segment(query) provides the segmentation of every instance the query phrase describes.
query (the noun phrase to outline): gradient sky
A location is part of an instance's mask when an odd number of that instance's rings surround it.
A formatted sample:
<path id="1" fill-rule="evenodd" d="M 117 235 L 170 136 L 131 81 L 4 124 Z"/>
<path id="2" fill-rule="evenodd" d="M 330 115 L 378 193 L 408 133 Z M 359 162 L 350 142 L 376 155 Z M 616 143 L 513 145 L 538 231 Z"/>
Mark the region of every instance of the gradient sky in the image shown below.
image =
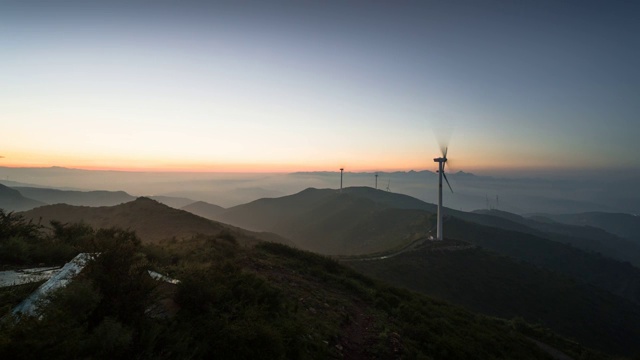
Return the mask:
<path id="1" fill-rule="evenodd" d="M 4 1 L 0 3 L 0 166 L 60 166 L 90 168 L 219 171 L 274 171 L 331 170 L 343 166 L 350 170 L 434 170 L 439 151 L 436 136 L 451 134 L 449 155 L 454 169 L 488 173 L 492 170 L 640 169 L 640 8 L 635 1 L 469 1 L 217 1 L 147 1 L 136 4 L 118 3 Z"/>

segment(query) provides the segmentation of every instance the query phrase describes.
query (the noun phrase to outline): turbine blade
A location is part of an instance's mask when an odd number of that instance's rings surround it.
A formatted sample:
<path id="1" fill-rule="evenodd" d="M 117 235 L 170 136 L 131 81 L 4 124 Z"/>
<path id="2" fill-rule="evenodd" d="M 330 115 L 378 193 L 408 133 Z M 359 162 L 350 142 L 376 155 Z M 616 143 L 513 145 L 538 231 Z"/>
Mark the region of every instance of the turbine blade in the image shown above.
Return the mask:
<path id="1" fill-rule="evenodd" d="M 455 126 L 455 122 L 453 118 L 447 114 L 441 113 L 434 113 L 429 115 L 429 121 L 431 125 L 432 130 L 440 150 L 443 155 L 446 153 L 446 149 L 448 146 Z"/>
<path id="2" fill-rule="evenodd" d="M 444 149 L 441 149 L 442 151 L 443 158 L 447 159 L 446 158 L 447 156 L 448 146 L 444 147 Z"/>
<path id="3" fill-rule="evenodd" d="M 442 174 L 444 178 L 452 193 L 453 193 L 452 187 L 451 186 L 446 176 L 446 172 L 445 174 L 444 170 Z"/>

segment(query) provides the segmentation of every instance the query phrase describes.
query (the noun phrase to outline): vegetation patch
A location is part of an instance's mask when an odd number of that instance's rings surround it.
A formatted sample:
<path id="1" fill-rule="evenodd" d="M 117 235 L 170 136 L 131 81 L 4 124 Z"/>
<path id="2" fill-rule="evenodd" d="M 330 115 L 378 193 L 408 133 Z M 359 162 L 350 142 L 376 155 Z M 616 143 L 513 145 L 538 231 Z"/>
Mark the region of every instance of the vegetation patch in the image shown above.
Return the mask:
<path id="1" fill-rule="evenodd" d="M 154 244 L 143 245 L 134 233 L 118 229 L 94 230 L 82 225 L 59 225 L 54 235 L 35 234 L 46 247 L 54 239 L 76 251 L 101 253 L 68 287 L 52 292 L 34 316 L 5 316 L 0 325 L 0 358 L 22 359 L 41 358 L 160 358 L 307 359 L 330 358 L 367 359 L 549 359 L 548 355 L 527 337 L 537 336 L 505 321 L 481 316 L 410 291 L 390 287 L 362 275 L 332 259 L 274 243 L 262 243 L 249 247 L 238 244 L 232 233 L 215 236 L 197 236 L 184 240 L 167 240 Z M 182 280 L 176 285 L 161 284 L 147 275 L 149 268 Z M 12 304 L 17 300 L 15 296 L 5 304 Z M 18 221 L 17 226 L 29 225 Z"/>

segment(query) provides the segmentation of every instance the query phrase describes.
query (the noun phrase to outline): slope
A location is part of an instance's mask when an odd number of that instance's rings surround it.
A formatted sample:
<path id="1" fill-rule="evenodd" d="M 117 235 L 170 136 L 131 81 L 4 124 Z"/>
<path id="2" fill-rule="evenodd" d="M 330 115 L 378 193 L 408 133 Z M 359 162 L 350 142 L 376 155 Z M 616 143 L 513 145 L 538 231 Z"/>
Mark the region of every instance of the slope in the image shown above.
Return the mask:
<path id="1" fill-rule="evenodd" d="M 561 273 L 610 292 L 621 297 L 640 304 L 640 270 L 628 263 L 624 263 L 595 253 L 584 251 L 569 244 L 561 243 L 533 235 L 485 226 L 450 217 L 445 220 L 445 226 L 447 230 L 447 237 L 451 239 L 463 240 L 506 256 L 533 264 L 539 267 Z"/>
<path id="2" fill-rule="evenodd" d="M 296 194 L 279 198 L 261 199 L 212 214 L 207 217 L 245 228 L 255 230 L 276 232 L 293 240 L 302 248 L 326 254 L 360 254 L 379 251 L 395 247 L 412 238 L 404 235 L 398 236 L 394 230 L 401 226 L 390 221 L 395 217 L 392 212 L 382 213 L 386 209 L 422 210 L 428 212 L 435 212 L 436 206 L 408 196 L 364 187 L 349 187 L 340 192 L 338 190 L 310 188 Z M 599 252 L 616 259 L 640 264 L 640 247 L 599 229 L 590 229 L 557 223 L 549 224 L 542 223 L 513 214 L 497 211 L 469 213 L 445 208 L 444 214 L 475 223 L 531 235 L 564 243 L 568 243 L 585 250 Z M 370 234 L 371 241 L 360 238 L 364 231 Z M 432 228 L 425 228 L 418 232 L 426 236 Z M 388 229 L 377 223 L 384 223 L 392 228 Z M 382 238 L 386 238 L 390 241 L 386 245 Z M 367 231 L 375 227 L 376 232 Z"/>
<path id="3" fill-rule="evenodd" d="M 403 232 L 398 233 L 399 227 L 406 223 L 396 213 L 387 211 L 391 208 L 406 209 L 417 208 L 433 208 L 432 204 L 427 204 L 405 195 L 394 194 L 369 188 L 346 188 L 341 192 L 330 189 L 316 189 L 310 188 L 296 194 L 274 199 L 260 199 L 247 204 L 236 206 L 213 215 L 216 220 L 249 229 L 274 232 L 292 240 L 301 248 L 325 254 L 361 254 L 386 250 L 410 241 L 413 237 Z"/>
<path id="4" fill-rule="evenodd" d="M 223 237 L 212 239 L 193 238 L 181 241 L 162 241 L 158 244 L 142 246 L 131 237 L 116 231 L 117 238 L 108 239 L 109 232 L 96 232 L 94 236 L 101 236 L 101 254 L 66 288 L 53 295 L 36 316 L 15 322 L 5 321 L 0 328 L 0 357 L 16 359 L 44 357 L 54 359 L 103 357 L 108 358 L 144 358 L 325 359 L 329 358 L 368 359 L 433 358 L 444 359 L 551 359 L 539 343 L 575 358 L 609 358 L 519 321 L 515 322 L 482 316 L 410 291 L 389 287 L 358 274 L 333 260 L 273 243 L 259 243 L 252 247 L 239 246 L 233 238 Z M 152 263 L 155 270 L 180 278 L 181 282 L 174 286 L 155 285 L 146 273 Z M 77 244 L 77 239 L 62 240 Z"/>
<path id="5" fill-rule="evenodd" d="M 22 211 L 34 208 L 38 206 L 44 205 L 44 203 L 24 196 L 16 190 L 8 187 L 4 185 L 0 184 L 0 208 L 9 211 Z"/>
<path id="6" fill-rule="evenodd" d="M 244 242 L 250 243 L 260 240 L 262 235 L 240 229 L 196 216 L 185 211 L 175 209 L 150 199 L 142 197 L 130 202 L 110 207 L 91 207 L 62 204 L 44 206 L 22 213 L 26 218 L 46 224 L 54 219 L 63 223 L 72 223 L 83 222 L 96 228 L 107 228 L 116 227 L 134 230 L 143 242 L 156 242 L 163 239 L 177 238 L 178 239 L 191 237 L 197 234 L 210 235 L 217 235 L 224 231 L 232 233 Z M 266 234 L 265 238 L 271 241 L 278 239 L 282 242 L 288 242 L 272 234 Z"/>
<path id="7" fill-rule="evenodd" d="M 461 241 L 447 240 L 443 242 L 427 242 L 417 249 L 384 259 L 360 260 L 355 259 L 345 260 L 347 264 L 366 275 L 385 281 L 390 284 L 403 287 L 445 300 L 488 315 L 508 318 L 521 317 L 529 322 L 538 323 L 560 334 L 603 351 L 627 355 L 640 353 L 640 344 L 636 343 L 640 335 L 640 306 L 598 289 L 577 282 L 568 277 L 490 253 Z"/>
<path id="8" fill-rule="evenodd" d="M 219 213 L 225 210 L 224 208 L 214 204 L 209 203 L 202 201 L 198 201 L 189 204 L 180 208 L 183 210 L 208 219 L 212 219 Z"/>
<path id="9" fill-rule="evenodd" d="M 640 245 L 640 216 L 628 214 L 620 213 L 590 212 L 585 213 L 571 214 L 539 214 L 533 216 L 539 216 L 550 219 L 557 222 L 578 226 L 587 226 L 600 228 L 627 239 L 633 240 Z"/>
<path id="10" fill-rule="evenodd" d="M 159 195 L 155 196 L 149 196 L 149 198 L 159 202 L 176 209 L 180 209 L 185 206 L 194 202 L 194 200 L 188 198 L 180 197 L 166 196 Z"/>
<path id="11" fill-rule="evenodd" d="M 219 214 L 218 219 L 238 226 L 274 232 L 294 241 L 301 248 L 329 255 L 355 255 L 386 251 L 405 245 L 418 238 L 424 238 L 433 233 L 435 219 L 433 214 L 424 210 L 434 206 L 412 198 L 369 188 L 347 188 L 342 191 L 309 189 L 296 194 L 278 199 L 263 199 L 229 209 Z M 640 269 L 590 251 L 585 251 L 569 244 L 551 240 L 554 236 L 520 223 L 525 220 L 514 214 L 512 219 L 487 214 L 469 213 L 449 210 L 450 216 L 445 217 L 445 237 L 463 240 L 518 260 L 525 261 L 545 269 L 556 271 L 634 302 L 640 302 Z"/>
<path id="12" fill-rule="evenodd" d="M 588 225 L 585 217 L 577 215 L 573 224 L 557 222 L 546 217 L 536 216 L 526 218 L 519 215 L 497 210 L 480 210 L 473 212 L 504 218 L 524 225 L 540 232 L 538 235 L 555 241 L 572 245 L 584 250 L 600 253 L 606 256 L 622 261 L 628 261 L 640 268 L 640 242 L 635 242 L 606 231 L 599 227 Z M 634 216 L 618 217 L 623 214 L 593 213 L 591 223 L 598 223 L 600 217 L 619 218 L 631 224 L 628 220 L 632 220 Z M 620 223 L 614 220 L 613 222 L 607 222 L 607 224 Z M 614 229 L 613 225 L 607 228 Z"/>

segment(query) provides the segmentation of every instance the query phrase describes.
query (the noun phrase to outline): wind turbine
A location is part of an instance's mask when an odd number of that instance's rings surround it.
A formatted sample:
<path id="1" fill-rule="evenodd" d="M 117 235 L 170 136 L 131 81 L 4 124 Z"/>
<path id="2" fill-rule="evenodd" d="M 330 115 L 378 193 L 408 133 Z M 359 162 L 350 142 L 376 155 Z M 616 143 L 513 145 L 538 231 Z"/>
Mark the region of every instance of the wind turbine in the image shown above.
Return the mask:
<path id="1" fill-rule="evenodd" d="M 343 174 L 344 168 L 340 168 L 341 173 L 340 184 L 340 192 L 342 192 L 343 184 Z"/>
<path id="2" fill-rule="evenodd" d="M 378 179 L 378 175 L 376 172 L 375 177 L 375 189 L 377 190 Z"/>
<path id="3" fill-rule="evenodd" d="M 442 181 L 443 176 L 452 193 L 453 191 L 445 173 L 445 167 L 447 160 L 447 152 L 448 148 L 445 146 L 442 150 L 442 157 L 434 158 L 434 162 L 437 162 L 439 167 L 438 171 L 439 177 L 438 195 L 437 216 L 437 240 L 443 240 L 443 220 L 442 197 Z"/>

